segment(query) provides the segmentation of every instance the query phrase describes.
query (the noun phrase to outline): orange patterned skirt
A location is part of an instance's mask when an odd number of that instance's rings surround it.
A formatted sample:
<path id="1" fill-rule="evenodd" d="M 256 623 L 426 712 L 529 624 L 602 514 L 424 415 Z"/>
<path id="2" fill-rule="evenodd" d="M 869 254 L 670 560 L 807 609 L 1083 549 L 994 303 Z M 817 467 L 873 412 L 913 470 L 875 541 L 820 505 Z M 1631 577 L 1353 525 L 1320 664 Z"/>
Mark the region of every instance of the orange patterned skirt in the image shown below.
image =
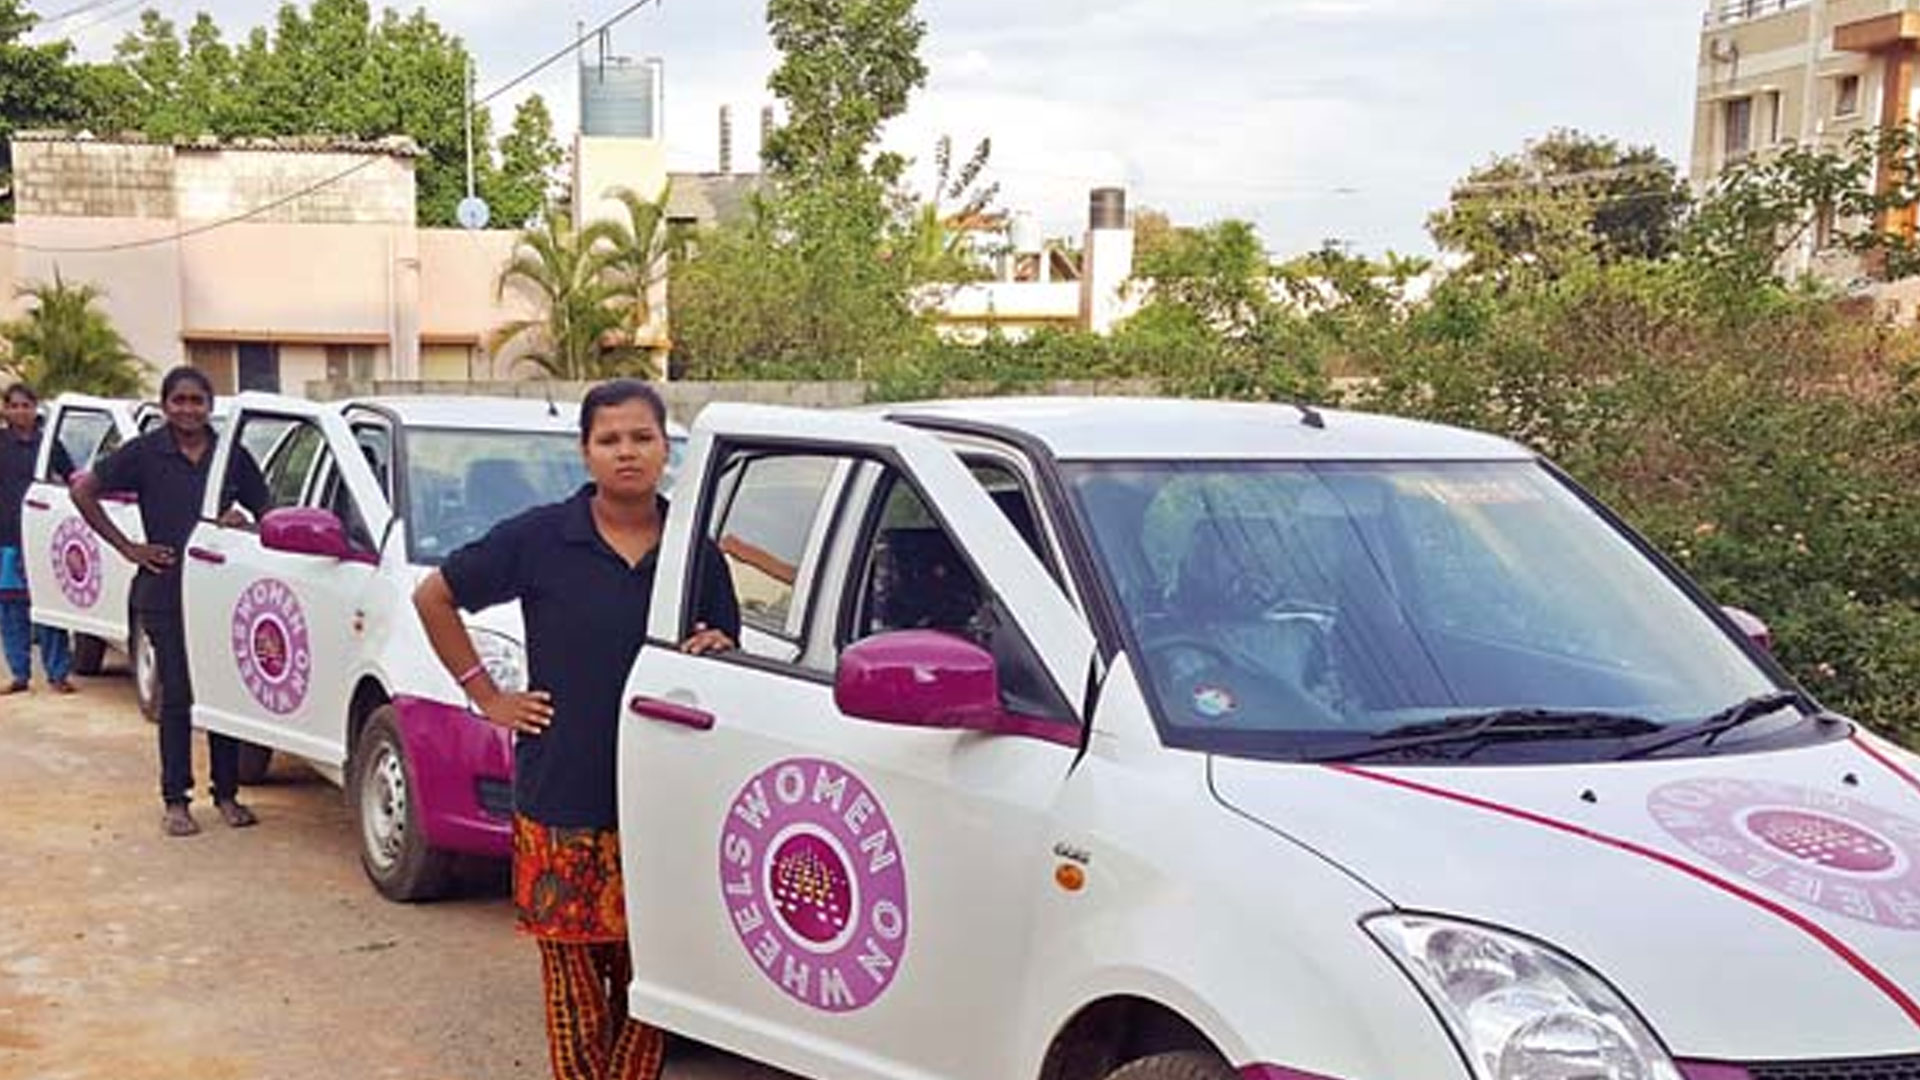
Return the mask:
<path id="1" fill-rule="evenodd" d="M 628 939 L 618 831 L 611 829 L 549 826 L 516 813 L 513 832 L 514 897 L 522 931 L 540 939 L 573 944 L 623 943 Z"/>

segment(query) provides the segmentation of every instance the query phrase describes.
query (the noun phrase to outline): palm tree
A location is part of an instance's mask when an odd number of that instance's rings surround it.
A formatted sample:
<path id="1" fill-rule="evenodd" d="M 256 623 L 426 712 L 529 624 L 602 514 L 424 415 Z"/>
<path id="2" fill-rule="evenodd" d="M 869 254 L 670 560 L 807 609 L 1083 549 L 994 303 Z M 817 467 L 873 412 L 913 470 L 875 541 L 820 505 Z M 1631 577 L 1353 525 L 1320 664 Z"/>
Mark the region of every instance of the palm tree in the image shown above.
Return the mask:
<path id="1" fill-rule="evenodd" d="M 141 391 L 148 370 L 141 360 L 135 356 L 106 313 L 95 305 L 104 294 L 92 284 L 67 285 L 56 269 L 53 283 L 30 283 L 17 289 L 18 297 L 33 301 L 34 307 L 20 318 L 0 326 L 0 335 L 11 349 L 5 365 L 13 375 L 49 397 L 69 390 L 113 397 L 133 396 Z"/>
<path id="2" fill-rule="evenodd" d="M 502 298 L 514 287 L 536 299 L 542 311 L 540 316 L 512 321 L 496 330 L 491 343 L 496 352 L 518 342 L 526 349 L 519 359 L 558 380 L 590 381 L 632 372 L 639 353 L 620 339 L 623 323 L 617 290 L 610 280 L 604 255 L 596 251 L 592 236 L 576 230 L 567 211 L 552 207 L 539 220 L 521 233 L 513 255 L 496 282 L 496 298 Z"/>
<path id="3" fill-rule="evenodd" d="M 606 196 L 623 204 L 627 219 L 598 221 L 587 230 L 588 245 L 600 250 L 606 275 L 617 292 L 617 303 L 622 307 L 627 341 L 633 345 L 664 346 L 664 327 L 654 327 L 653 293 L 667 278 L 671 259 L 679 253 L 682 237 L 666 218 L 671 186 L 667 186 L 652 201 L 623 186 L 609 191 Z"/>

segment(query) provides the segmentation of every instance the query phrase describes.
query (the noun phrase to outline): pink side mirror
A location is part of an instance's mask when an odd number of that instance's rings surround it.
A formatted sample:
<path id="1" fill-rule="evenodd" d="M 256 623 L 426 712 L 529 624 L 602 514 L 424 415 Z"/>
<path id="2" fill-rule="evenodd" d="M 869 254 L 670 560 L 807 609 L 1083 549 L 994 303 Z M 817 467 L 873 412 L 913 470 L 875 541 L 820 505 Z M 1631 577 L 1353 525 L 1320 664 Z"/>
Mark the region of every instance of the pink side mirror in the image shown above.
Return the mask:
<path id="1" fill-rule="evenodd" d="M 355 557 L 342 522 L 332 511 L 316 508 L 287 508 L 268 512 L 260 523 L 261 544 L 269 550 L 343 560 Z"/>
<path id="2" fill-rule="evenodd" d="M 1769 625 L 1757 616 L 1741 608 L 1730 606 L 1722 606 L 1722 611 L 1741 633 L 1762 650 L 1771 653 L 1773 649 L 1773 640 Z"/>
<path id="3" fill-rule="evenodd" d="M 967 731 L 1032 738 L 1068 746 L 1079 746 L 1079 726 L 1010 714 L 1003 706 L 995 659 L 989 651 L 962 638 L 936 630 L 908 630 L 882 634 L 846 647 L 841 656 L 835 680 L 835 704 L 846 716 L 896 726 Z"/>

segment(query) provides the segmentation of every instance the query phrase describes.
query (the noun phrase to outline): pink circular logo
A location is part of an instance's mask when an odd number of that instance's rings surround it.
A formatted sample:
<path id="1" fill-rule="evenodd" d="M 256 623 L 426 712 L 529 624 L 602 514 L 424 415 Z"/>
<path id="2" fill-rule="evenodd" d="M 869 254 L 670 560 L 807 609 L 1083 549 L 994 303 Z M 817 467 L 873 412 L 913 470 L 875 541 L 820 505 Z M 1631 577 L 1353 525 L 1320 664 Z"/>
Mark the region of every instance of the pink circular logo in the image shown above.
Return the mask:
<path id="1" fill-rule="evenodd" d="M 91 609 L 99 601 L 102 589 L 102 562 L 98 539 L 83 520 L 76 517 L 66 519 L 56 528 L 51 540 L 52 568 L 61 593 L 73 605 L 82 609 Z"/>
<path id="2" fill-rule="evenodd" d="M 1785 783 L 1737 780 L 1691 780 L 1665 785 L 1649 795 L 1649 810 L 1663 829 L 1690 849 L 1733 874 L 1740 883 L 1758 885 L 1833 914 L 1893 929 L 1920 930 L 1920 864 L 1913 853 L 1920 848 L 1920 822 L 1838 794 Z"/>
<path id="3" fill-rule="evenodd" d="M 258 703 L 276 715 L 286 715 L 298 709 L 305 700 L 310 686 L 311 653 L 307 622 L 298 599 L 284 583 L 271 579 L 261 579 L 248 586 L 236 601 L 230 625 L 231 646 L 243 684 Z"/>
<path id="4" fill-rule="evenodd" d="M 751 961 L 785 994 L 808 1007 L 836 1014 L 871 1006 L 893 981 L 904 958 L 908 932 L 906 875 L 900 849 L 886 812 L 864 781 L 843 767 L 819 759 L 791 759 L 771 766 L 749 779 L 731 804 L 720 838 L 721 897 L 732 925 Z"/>

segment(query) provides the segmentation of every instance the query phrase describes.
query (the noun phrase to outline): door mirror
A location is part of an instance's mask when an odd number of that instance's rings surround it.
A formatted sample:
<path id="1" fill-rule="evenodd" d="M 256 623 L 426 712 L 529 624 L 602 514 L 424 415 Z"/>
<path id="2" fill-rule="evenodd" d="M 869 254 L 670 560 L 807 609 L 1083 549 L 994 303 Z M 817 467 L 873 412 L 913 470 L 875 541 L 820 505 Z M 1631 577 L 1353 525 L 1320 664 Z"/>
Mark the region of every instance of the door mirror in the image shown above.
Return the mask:
<path id="1" fill-rule="evenodd" d="M 927 630 L 903 630 L 876 635 L 846 648 L 841 655 L 835 681 L 835 703 L 842 713 L 853 718 L 906 727 L 957 730 L 1028 737 L 1077 747 L 1079 730 L 1074 726 L 1010 713 L 1003 707 L 995 659 L 988 650 L 949 633 Z"/>
<path id="2" fill-rule="evenodd" d="M 280 552 L 318 556 L 342 560 L 356 557 L 347 538 L 345 526 L 335 514 L 325 509 L 300 507 L 275 510 L 266 514 L 260 525 L 261 542 L 266 549 Z"/>
<path id="3" fill-rule="evenodd" d="M 1722 611 L 1741 633 L 1762 650 L 1771 653 L 1773 648 L 1773 641 L 1770 628 L 1766 623 L 1755 615 L 1741 608 L 1730 606 L 1723 606 Z"/>

